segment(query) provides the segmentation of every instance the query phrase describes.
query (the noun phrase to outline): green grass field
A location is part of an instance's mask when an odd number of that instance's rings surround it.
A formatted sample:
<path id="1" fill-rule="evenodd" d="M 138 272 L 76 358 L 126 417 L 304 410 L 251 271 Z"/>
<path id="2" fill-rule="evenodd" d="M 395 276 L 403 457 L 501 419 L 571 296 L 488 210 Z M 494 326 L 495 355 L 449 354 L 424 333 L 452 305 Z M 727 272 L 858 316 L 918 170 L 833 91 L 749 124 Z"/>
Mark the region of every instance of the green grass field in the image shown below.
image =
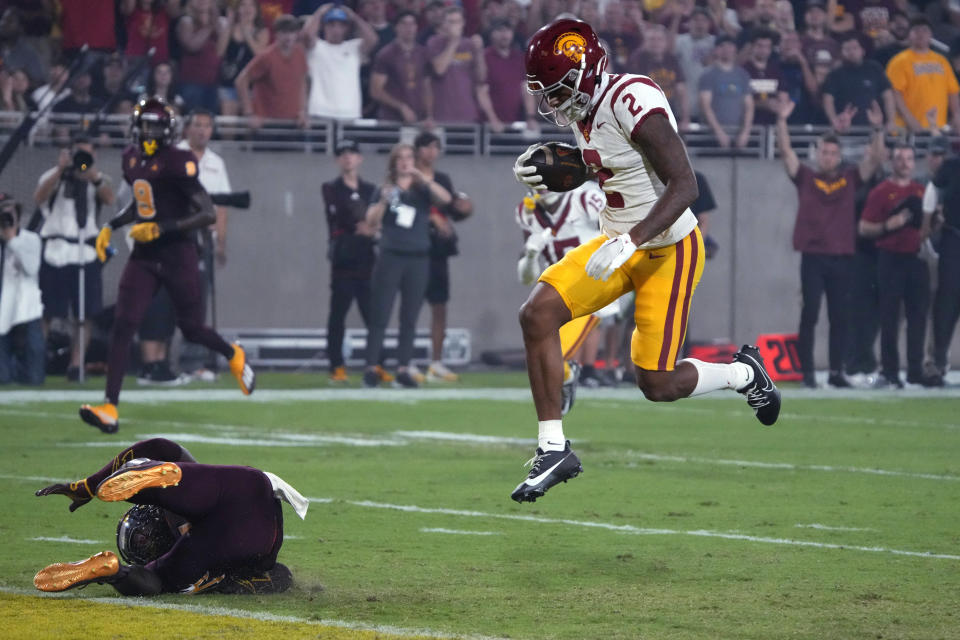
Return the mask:
<path id="1" fill-rule="evenodd" d="M 56 597 L 56 601 L 96 599 L 82 610 L 107 626 L 60 634 L 64 608 L 32 591 L 32 575 L 49 562 L 81 559 L 101 549 L 113 549 L 116 523 L 125 506 L 94 501 L 71 515 L 63 497 L 35 498 L 32 491 L 53 480 L 77 479 L 97 469 L 130 442 L 157 434 L 181 441 L 200 462 L 247 464 L 277 473 L 314 501 L 304 522 L 285 506 L 285 543 L 279 558 L 292 568 L 297 584 L 287 594 L 261 598 L 210 595 L 156 597 L 156 603 L 284 616 L 305 626 L 304 635 L 260 631 L 249 637 L 340 637 L 316 622 L 377 631 L 362 637 L 387 638 L 404 630 L 441 636 L 526 639 L 689 638 L 960 638 L 960 416 L 957 390 L 930 395 L 834 394 L 785 389 L 784 413 L 776 427 L 763 428 L 735 393 L 665 405 L 647 403 L 636 390 L 582 394 L 564 426 L 584 464 L 584 474 L 534 504 L 518 505 L 508 498 L 533 450 L 537 424 L 520 374 L 472 374 L 460 385 L 416 391 L 331 390 L 321 375 L 266 374 L 253 398 L 243 398 L 228 383 L 141 394 L 130 380 L 121 410 L 121 433 L 108 437 L 78 421 L 78 402 L 98 400 L 103 379 L 60 390 L 0 393 L 0 448 L 4 553 L 0 558 L 0 607 L 9 621 L 23 613 L 23 634 L 0 632 L 5 637 L 126 637 L 108 625 L 123 625 L 110 587 L 95 585 Z M 218 636 L 183 614 L 178 637 L 241 637 L 243 617 Z"/>

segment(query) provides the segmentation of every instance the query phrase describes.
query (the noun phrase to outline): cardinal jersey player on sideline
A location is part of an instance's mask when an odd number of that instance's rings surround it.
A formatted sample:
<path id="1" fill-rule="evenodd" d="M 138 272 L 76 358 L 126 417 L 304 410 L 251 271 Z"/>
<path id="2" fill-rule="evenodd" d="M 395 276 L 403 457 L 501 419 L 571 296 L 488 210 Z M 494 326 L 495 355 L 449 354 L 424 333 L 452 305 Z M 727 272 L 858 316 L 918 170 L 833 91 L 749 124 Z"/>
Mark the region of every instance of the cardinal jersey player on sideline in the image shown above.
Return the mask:
<path id="1" fill-rule="evenodd" d="M 516 207 L 516 220 L 523 233 L 525 242 L 523 253 L 517 265 L 519 282 L 526 285 L 533 284 L 546 267 L 559 261 L 568 251 L 597 237 L 599 233 L 599 216 L 606 203 L 604 195 L 596 182 L 589 181 L 569 192 L 535 191 Z M 561 415 L 566 415 L 573 406 L 581 365 L 572 359 L 590 334 L 603 319 L 618 314 L 620 302 L 616 301 L 597 312 L 572 319 L 559 329 L 560 340 L 564 363 Z"/>
<path id="2" fill-rule="evenodd" d="M 632 290 L 636 295 L 631 353 L 638 385 L 650 401 L 669 401 L 728 388 L 742 393 L 762 424 L 774 424 L 780 412 L 780 395 L 766 371 L 757 347 L 745 345 L 730 364 L 712 364 L 693 359 L 677 360 L 684 338 L 691 297 L 700 279 L 704 263 L 703 241 L 690 208 L 698 193 L 695 177 L 666 97 L 656 83 L 642 75 L 605 73 L 606 54 L 591 26 L 579 20 L 559 19 L 541 28 L 529 40 L 525 60 L 528 91 L 539 98 L 539 112 L 560 126 L 571 126 L 585 162 L 598 179 L 607 199 L 600 220 L 602 235 L 569 251 L 543 273 L 520 311 L 530 384 L 539 422 L 539 445 L 529 474 L 510 496 L 518 502 L 535 501 L 554 485 L 579 475 L 583 467 L 564 435 L 561 418 L 563 361 L 558 330 L 568 321 L 597 311 Z M 545 189 L 535 167 L 524 166 L 536 144 L 518 158 L 514 168 L 518 180 L 536 191 Z"/>
<path id="3" fill-rule="evenodd" d="M 255 376 L 240 345 L 231 345 L 204 323 L 203 299 L 196 244 L 189 232 L 211 225 L 215 219 L 212 200 L 199 182 L 196 159 L 192 152 L 175 148 L 176 124 L 174 110 L 159 98 L 146 98 L 137 103 L 131 117 L 132 144 L 122 155 L 123 174 L 133 193 L 133 200 L 122 212 L 101 229 L 96 240 L 97 257 L 105 262 L 113 230 L 132 223 L 130 235 L 135 244 L 120 280 L 113 327 L 110 338 L 105 403 L 100 405 L 81 405 L 80 415 L 83 420 L 107 433 L 115 433 L 119 428 L 118 404 L 130 343 L 158 288 L 165 286 L 174 304 L 178 324 L 185 339 L 202 345 L 225 356 L 244 394 L 253 393 Z"/>

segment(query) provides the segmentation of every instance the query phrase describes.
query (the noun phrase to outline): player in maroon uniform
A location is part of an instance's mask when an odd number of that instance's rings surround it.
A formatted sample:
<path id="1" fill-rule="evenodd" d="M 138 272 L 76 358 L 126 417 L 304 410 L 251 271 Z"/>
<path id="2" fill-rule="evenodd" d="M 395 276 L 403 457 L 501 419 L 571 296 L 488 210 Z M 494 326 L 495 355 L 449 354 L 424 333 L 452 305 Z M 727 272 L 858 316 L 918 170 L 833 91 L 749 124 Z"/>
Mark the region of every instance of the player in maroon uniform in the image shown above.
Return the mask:
<path id="1" fill-rule="evenodd" d="M 134 222 L 130 234 L 136 245 L 120 279 L 113 329 L 110 340 L 105 404 L 81 405 L 80 416 L 84 421 L 106 433 L 116 433 L 119 425 L 117 406 L 126 366 L 129 345 L 159 286 L 165 287 L 173 300 L 179 326 L 185 339 L 220 353 L 225 357 L 244 394 L 253 393 L 256 377 L 240 345 L 231 345 L 204 323 L 203 299 L 196 246 L 189 234 L 214 222 L 215 214 L 210 197 L 199 182 L 196 157 L 189 151 L 174 147 L 176 131 L 174 110 L 159 98 L 146 98 L 135 106 L 131 121 L 132 145 L 123 152 L 123 173 L 133 192 L 133 200 L 122 212 L 101 229 L 96 241 L 97 256 L 104 262 L 113 230 Z"/>
<path id="2" fill-rule="evenodd" d="M 71 500 L 71 512 L 96 498 L 107 502 L 126 501 L 136 504 L 121 519 L 117 529 L 117 547 L 124 562 L 112 551 L 103 551 L 81 562 L 51 564 L 37 573 L 34 582 L 39 591 L 58 592 L 95 582 L 110 584 L 123 595 L 156 595 L 160 593 L 217 591 L 223 593 L 261 594 L 283 592 L 293 583 L 289 568 L 275 561 L 283 542 L 283 519 L 280 500 L 288 501 L 302 519 L 306 513 L 309 501 L 279 477 L 252 467 L 200 464 L 178 443 L 157 437 L 128 446 L 96 473 L 75 482 L 53 484 L 37 491 L 36 496 L 63 495 Z"/>

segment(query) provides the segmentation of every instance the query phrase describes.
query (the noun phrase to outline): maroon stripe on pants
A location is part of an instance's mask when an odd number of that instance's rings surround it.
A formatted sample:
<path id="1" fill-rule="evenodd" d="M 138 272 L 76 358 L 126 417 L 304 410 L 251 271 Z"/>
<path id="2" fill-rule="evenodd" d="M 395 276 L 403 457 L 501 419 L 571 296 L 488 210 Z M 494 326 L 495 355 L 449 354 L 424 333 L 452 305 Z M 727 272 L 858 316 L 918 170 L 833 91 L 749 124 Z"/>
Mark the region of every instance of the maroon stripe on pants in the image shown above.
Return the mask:
<path id="1" fill-rule="evenodd" d="M 699 244 L 696 237 L 697 228 L 688 237 L 691 241 L 691 248 L 690 265 L 687 278 L 686 287 L 682 311 L 679 340 L 677 354 L 679 354 L 684 342 L 690 302 L 694 286 L 695 273 L 698 262 Z"/>
<path id="2" fill-rule="evenodd" d="M 684 262 L 684 249 L 685 239 L 676 244 L 675 269 L 670 299 L 669 301 L 664 331 L 664 338 L 658 363 L 658 370 L 665 370 L 667 366 L 673 338 L 673 326 L 680 285 L 682 281 L 682 274 Z"/>

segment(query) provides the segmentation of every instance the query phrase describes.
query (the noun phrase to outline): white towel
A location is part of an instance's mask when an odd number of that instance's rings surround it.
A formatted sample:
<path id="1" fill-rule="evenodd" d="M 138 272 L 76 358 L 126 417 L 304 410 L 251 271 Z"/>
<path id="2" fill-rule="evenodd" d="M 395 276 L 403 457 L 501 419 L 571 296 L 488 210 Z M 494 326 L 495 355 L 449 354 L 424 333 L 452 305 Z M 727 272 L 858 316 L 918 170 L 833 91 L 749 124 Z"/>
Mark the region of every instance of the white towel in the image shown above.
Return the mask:
<path id="1" fill-rule="evenodd" d="M 302 520 L 304 519 L 309 505 L 309 500 L 281 478 L 272 473 L 263 471 L 270 481 L 276 497 L 288 503 Z"/>

